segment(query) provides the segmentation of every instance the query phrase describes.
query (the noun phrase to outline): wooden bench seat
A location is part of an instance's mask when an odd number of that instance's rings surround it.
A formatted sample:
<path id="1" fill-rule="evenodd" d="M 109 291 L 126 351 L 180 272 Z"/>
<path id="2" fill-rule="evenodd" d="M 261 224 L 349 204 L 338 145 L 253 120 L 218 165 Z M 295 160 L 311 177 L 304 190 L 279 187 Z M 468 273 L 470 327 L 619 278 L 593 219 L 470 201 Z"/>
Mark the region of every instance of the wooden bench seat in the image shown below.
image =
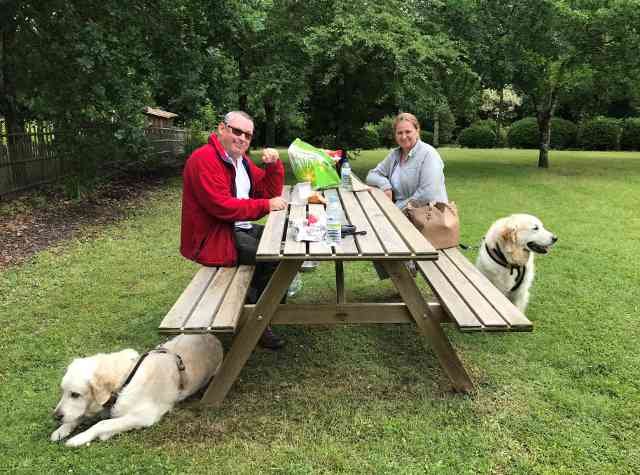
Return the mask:
<path id="1" fill-rule="evenodd" d="M 188 333 L 222 333 L 235 332 L 242 312 L 246 294 L 254 272 L 255 266 L 241 265 L 237 267 L 202 267 L 197 273 L 159 325 L 159 332 L 167 334 Z"/>
<path id="2" fill-rule="evenodd" d="M 460 331 L 532 331 L 532 324 L 520 310 L 511 302 L 456 248 L 440 250 L 438 260 L 434 261 L 416 261 L 417 266 L 439 301 L 445 312 L 456 325 Z"/>

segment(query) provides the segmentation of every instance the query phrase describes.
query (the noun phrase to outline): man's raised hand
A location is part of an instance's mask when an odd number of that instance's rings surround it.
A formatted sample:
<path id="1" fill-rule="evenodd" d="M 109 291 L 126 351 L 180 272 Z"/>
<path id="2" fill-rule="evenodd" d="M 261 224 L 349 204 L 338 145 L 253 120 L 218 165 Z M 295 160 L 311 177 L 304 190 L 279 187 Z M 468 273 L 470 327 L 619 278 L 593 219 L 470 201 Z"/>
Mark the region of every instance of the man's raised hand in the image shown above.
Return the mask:
<path id="1" fill-rule="evenodd" d="M 268 164 L 272 163 L 278 160 L 279 159 L 279 155 L 277 150 L 273 148 L 265 148 L 262 152 L 262 159 L 263 163 Z"/>

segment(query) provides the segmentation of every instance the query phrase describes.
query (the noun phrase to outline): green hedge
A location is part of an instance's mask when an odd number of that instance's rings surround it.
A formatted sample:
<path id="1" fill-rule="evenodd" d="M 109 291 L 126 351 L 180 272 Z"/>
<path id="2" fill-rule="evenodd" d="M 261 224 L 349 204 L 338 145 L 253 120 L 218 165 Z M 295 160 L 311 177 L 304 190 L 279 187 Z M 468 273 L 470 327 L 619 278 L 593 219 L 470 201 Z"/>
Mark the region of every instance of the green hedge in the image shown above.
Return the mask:
<path id="1" fill-rule="evenodd" d="M 619 149 L 619 142 L 622 129 L 619 119 L 603 117 L 597 117 L 583 121 L 580 125 L 578 136 L 578 146 L 585 150 L 614 150 Z"/>
<path id="2" fill-rule="evenodd" d="M 551 118 L 551 133 L 550 146 L 554 149 L 566 149 L 575 147 L 578 127 L 571 121 L 560 118 Z"/>
<path id="3" fill-rule="evenodd" d="M 420 133 L 420 137 L 422 141 L 431 145 L 433 145 L 434 135 L 432 132 L 424 130 L 423 129 Z"/>
<path id="4" fill-rule="evenodd" d="M 539 146 L 539 131 L 537 121 L 534 117 L 527 117 L 511 124 L 507 137 L 508 145 L 513 148 L 530 148 L 537 149 Z"/>
<path id="5" fill-rule="evenodd" d="M 510 127 L 507 140 L 510 147 L 517 148 L 530 148 L 537 149 L 539 146 L 539 130 L 537 121 L 535 117 L 528 117 L 515 122 Z M 578 127 L 573 122 L 560 118 L 551 118 L 551 130 L 550 147 L 554 149 L 565 149 L 575 147 Z"/>
<path id="6" fill-rule="evenodd" d="M 471 126 L 482 126 L 490 128 L 494 132 L 496 136 L 496 141 L 494 146 L 499 147 L 506 147 L 508 142 L 507 141 L 507 137 L 508 127 L 503 124 L 498 134 L 498 129 L 496 120 L 490 119 L 482 119 L 472 123 Z"/>
<path id="7" fill-rule="evenodd" d="M 462 130 L 458 137 L 458 142 L 462 147 L 471 148 L 491 148 L 495 146 L 496 142 L 496 132 L 487 126 L 479 125 L 473 125 Z"/>
<path id="8" fill-rule="evenodd" d="M 381 145 L 380 137 L 377 125 L 370 123 L 366 123 L 361 132 L 361 137 L 357 144 L 360 148 L 367 149 L 372 149 L 379 148 Z"/>
<path id="9" fill-rule="evenodd" d="M 635 118 L 627 118 L 624 123 L 620 141 L 620 148 L 623 150 L 640 150 L 640 116 Z"/>

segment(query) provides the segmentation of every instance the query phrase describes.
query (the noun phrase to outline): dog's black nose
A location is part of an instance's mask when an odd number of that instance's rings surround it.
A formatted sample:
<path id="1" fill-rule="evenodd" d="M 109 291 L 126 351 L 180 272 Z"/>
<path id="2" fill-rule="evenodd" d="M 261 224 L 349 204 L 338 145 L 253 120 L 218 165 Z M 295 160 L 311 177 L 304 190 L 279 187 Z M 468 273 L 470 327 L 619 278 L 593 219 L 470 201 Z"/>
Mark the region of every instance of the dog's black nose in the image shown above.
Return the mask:
<path id="1" fill-rule="evenodd" d="M 552 241 L 553 243 L 557 242 L 558 239 L 557 236 L 553 235 L 552 237 Z"/>
<path id="2" fill-rule="evenodd" d="M 63 419 L 64 415 L 63 413 L 56 411 L 53 413 L 53 417 L 56 421 L 60 421 Z"/>

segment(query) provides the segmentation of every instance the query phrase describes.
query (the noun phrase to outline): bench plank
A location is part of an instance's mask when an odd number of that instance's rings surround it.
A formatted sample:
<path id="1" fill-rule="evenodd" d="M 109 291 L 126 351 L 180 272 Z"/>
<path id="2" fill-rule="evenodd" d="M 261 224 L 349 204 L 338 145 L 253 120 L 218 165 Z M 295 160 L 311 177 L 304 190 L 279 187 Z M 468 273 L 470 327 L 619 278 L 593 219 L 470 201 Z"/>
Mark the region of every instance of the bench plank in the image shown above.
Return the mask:
<path id="1" fill-rule="evenodd" d="M 235 266 L 228 268 L 220 268 L 205 291 L 202 297 L 196 306 L 191 316 L 184 326 L 190 329 L 205 329 L 211 326 L 213 318 L 216 314 L 229 286 L 232 281 L 237 269 Z"/>
<path id="2" fill-rule="evenodd" d="M 459 270 L 464 273 L 473 285 L 486 297 L 488 301 L 496 310 L 514 329 L 527 330 L 532 330 L 532 324 L 528 318 L 501 292 L 456 248 L 452 248 L 443 250 L 444 253 Z"/>
<path id="3" fill-rule="evenodd" d="M 214 320 L 209 328 L 210 332 L 235 332 L 244 303 L 246 295 L 248 289 L 255 270 L 255 266 L 245 265 L 240 265 L 234 275 L 230 285 L 227 290 L 220 308 L 216 314 Z"/>
<path id="4" fill-rule="evenodd" d="M 160 331 L 167 331 L 181 328 L 191 315 L 193 310 L 200 300 L 205 291 L 216 274 L 217 267 L 202 267 L 196 274 L 165 317 L 159 327 Z"/>
<path id="5" fill-rule="evenodd" d="M 495 310 L 486 299 L 469 281 L 466 275 L 461 272 L 449 259 L 447 255 L 441 252 L 438 259 L 435 264 L 438 267 L 475 314 L 485 327 L 491 327 L 503 329 L 507 327 L 507 323 Z"/>
<path id="6" fill-rule="evenodd" d="M 474 314 L 452 285 L 433 261 L 416 261 L 416 265 L 423 275 L 434 293 L 443 304 L 445 311 L 456 323 L 458 327 L 461 331 L 477 331 L 483 329 L 483 324 Z"/>

